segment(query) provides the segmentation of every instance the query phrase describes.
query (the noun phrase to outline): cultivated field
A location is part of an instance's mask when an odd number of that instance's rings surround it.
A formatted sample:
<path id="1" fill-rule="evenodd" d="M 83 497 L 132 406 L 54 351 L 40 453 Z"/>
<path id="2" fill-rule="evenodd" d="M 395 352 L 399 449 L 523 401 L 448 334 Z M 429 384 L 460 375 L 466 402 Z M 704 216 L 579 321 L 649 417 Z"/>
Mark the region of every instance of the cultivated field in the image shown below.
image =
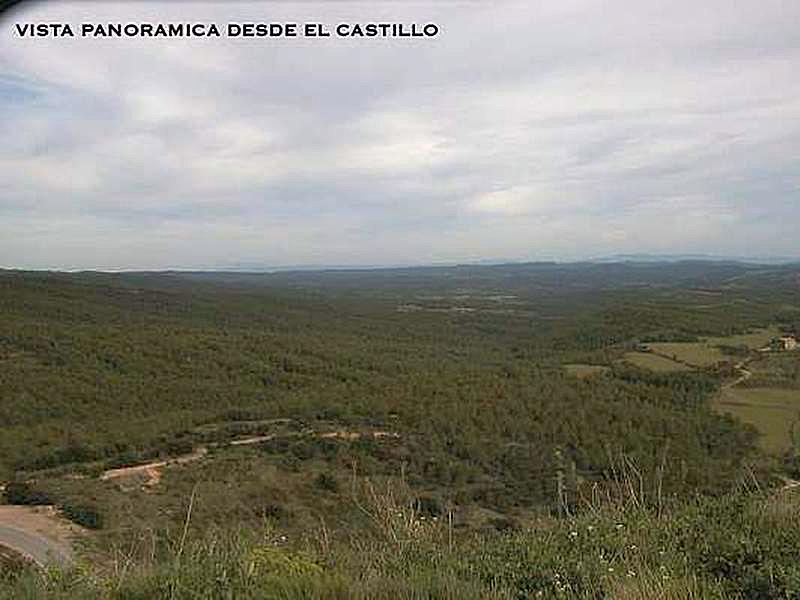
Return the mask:
<path id="1" fill-rule="evenodd" d="M 761 444 L 764 450 L 771 452 L 782 452 L 791 447 L 791 429 L 800 425 L 800 391 L 796 390 L 761 388 L 754 389 L 726 389 L 716 404 L 718 410 L 732 414 L 742 421 L 753 425 L 762 433 Z"/>
<path id="2" fill-rule="evenodd" d="M 723 337 L 710 337 L 703 340 L 708 344 L 715 346 L 723 345 L 730 346 L 745 346 L 750 349 L 754 350 L 762 348 L 768 345 L 773 338 L 778 337 L 781 333 L 778 328 L 774 326 L 766 329 L 760 329 L 747 334 L 736 335 Z"/>
<path id="3" fill-rule="evenodd" d="M 688 371 L 692 369 L 689 366 L 655 354 L 642 352 L 632 352 L 625 355 L 624 360 L 638 367 L 656 372 L 673 372 Z"/>
<path id="4" fill-rule="evenodd" d="M 700 367 L 712 366 L 726 359 L 725 355 L 715 346 L 708 343 L 701 342 L 695 343 L 656 343 L 648 344 L 648 346 L 653 352 L 673 359 L 673 360 L 685 363 L 691 366 Z"/>

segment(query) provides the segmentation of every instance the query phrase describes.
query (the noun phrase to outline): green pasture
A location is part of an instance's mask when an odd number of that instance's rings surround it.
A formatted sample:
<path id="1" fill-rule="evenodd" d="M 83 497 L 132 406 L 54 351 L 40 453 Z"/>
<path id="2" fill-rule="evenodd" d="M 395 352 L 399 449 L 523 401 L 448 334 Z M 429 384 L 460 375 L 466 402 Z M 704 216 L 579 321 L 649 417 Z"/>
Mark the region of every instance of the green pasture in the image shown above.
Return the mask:
<path id="1" fill-rule="evenodd" d="M 791 446 L 791 431 L 800 418 L 800 390 L 762 388 L 752 389 L 725 389 L 716 404 L 718 410 L 732 414 L 744 422 L 754 426 L 762 433 L 761 444 L 764 450 L 771 452 L 783 452 Z"/>
<path id="2" fill-rule="evenodd" d="M 772 339 L 781 335 L 780 331 L 777 327 L 773 326 L 768 328 L 756 330 L 750 333 L 723 337 L 710 337 L 703 340 L 708 344 L 715 346 L 723 345 L 730 346 L 745 346 L 750 349 L 759 349 L 767 346 Z"/>
<path id="3" fill-rule="evenodd" d="M 632 352 L 625 355 L 624 360 L 638 367 L 657 372 L 674 372 L 687 371 L 692 370 L 688 366 L 683 364 L 655 354 L 642 352 Z"/>
<path id="4" fill-rule="evenodd" d="M 647 346 L 655 353 L 692 366 L 699 367 L 713 366 L 719 362 L 726 360 L 726 356 L 722 353 L 720 349 L 713 345 L 705 342 L 689 343 L 665 342 L 661 343 L 652 343 Z"/>

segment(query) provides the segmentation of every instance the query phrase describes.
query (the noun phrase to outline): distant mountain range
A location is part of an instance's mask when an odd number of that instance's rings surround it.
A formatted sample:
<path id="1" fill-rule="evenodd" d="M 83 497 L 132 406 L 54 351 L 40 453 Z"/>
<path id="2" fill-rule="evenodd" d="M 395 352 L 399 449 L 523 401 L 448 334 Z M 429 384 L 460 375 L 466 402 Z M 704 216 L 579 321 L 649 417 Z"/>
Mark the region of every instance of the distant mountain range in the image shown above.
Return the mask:
<path id="1" fill-rule="evenodd" d="M 147 268 L 125 269 L 103 267 L 91 268 L 31 269 L 35 271 L 49 270 L 67 272 L 123 272 L 146 273 L 169 272 L 222 273 L 272 273 L 295 272 L 348 271 L 377 271 L 384 270 L 468 267 L 482 267 L 526 265 L 546 265 L 617 264 L 630 263 L 647 264 L 693 262 L 720 263 L 751 265 L 800 265 L 800 257 L 774 256 L 728 256 L 705 254 L 665 254 L 631 253 L 577 259 L 563 260 L 555 258 L 543 259 L 513 260 L 500 258 L 453 261 L 432 261 L 427 263 L 361 264 L 271 265 L 255 262 L 242 262 L 225 265 L 211 265 L 203 267 L 188 267 L 174 266 L 159 268 Z M 0 265 L 0 270 L 16 270 L 16 267 Z"/>
<path id="2" fill-rule="evenodd" d="M 771 265 L 800 263 L 800 257 L 770 256 L 727 256 L 704 254 L 657 254 L 636 253 L 632 254 L 617 254 L 603 257 L 591 258 L 586 262 L 606 263 L 623 262 L 672 262 L 693 261 L 716 262 L 728 262 Z"/>
<path id="3" fill-rule="evenodd" d="M 347 265 L 324 264 L 316 265 L 295 265 L 273 266 L 255 263 L 243 263 L 206 269 L 196 269 L 202 271 L 255 272 L 315 271 L 338 270 L 373 270 L 407 268 L 510 265 L 538 263 L 563 264 L 592 263 L 672 263 L 690 261 L 771 265 L 792 264 L 800 264 L 800 257 L 770 256 L 765 257 L 753 256 L 726 256 L 706 254 L 663 254 L 631 253 L 594 257 L 578 260 L 560 260 L 556 259 L 540 260 L 479 259 L 464 261 L 442 261 L 414 264 L 403 263 L 380 265 L 363 264 Z"/>

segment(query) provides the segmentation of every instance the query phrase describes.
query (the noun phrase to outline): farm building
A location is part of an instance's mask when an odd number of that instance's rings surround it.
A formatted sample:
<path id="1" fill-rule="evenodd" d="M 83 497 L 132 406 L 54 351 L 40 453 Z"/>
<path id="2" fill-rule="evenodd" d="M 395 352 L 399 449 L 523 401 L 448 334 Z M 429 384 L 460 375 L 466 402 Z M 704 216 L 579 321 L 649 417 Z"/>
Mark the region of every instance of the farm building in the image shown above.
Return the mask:
<path id="1" fill-rule="evenodd" d="M 779 351 L 790 351 L 798 349 L 798 343 L 797 339 L 793 336 L 782 336 L 784 337 L 776 338 L 773 342 L 773 348 Z"/>

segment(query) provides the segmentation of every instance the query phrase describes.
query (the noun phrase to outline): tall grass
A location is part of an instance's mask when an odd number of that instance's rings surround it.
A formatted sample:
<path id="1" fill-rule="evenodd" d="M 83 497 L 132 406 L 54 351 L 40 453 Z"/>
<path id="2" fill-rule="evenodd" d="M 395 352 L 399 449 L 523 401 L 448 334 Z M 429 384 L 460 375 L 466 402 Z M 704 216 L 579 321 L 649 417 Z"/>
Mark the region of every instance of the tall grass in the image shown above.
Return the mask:
<path id="1" fill-rule="evenodd" d="M 359 528 L 337 533 L 324 524 L 303 539 L 290 540 L 269 520 L 260 531 L 230 527 L 196 532 L 191 525 L 191 501 L 187 505 L 185 528 L 159 542 L 152 534 L 144 535 L 93 565 L 80 564 L 71 571 L 30 572 L 0 578 L 0 600 L 47 600 L 256 599 L 457 599 L 588 598 L 654 599 L 721 598 L 771 599 L 800 597 L 800 494 L 796 489 L 773 493 L 750 491 L 665 508 L 640 501 L 608 503 L 569 517 L 541 519 L 536 526 L 506 532 L 458 533 L 446 517 L 434 519 L 421 513 L 411 491 L 401 483 L 354 480 L 350 494 L 364 518 Z M 634 479 L 623 487 L 634 497 L 642 497 Z"/>

